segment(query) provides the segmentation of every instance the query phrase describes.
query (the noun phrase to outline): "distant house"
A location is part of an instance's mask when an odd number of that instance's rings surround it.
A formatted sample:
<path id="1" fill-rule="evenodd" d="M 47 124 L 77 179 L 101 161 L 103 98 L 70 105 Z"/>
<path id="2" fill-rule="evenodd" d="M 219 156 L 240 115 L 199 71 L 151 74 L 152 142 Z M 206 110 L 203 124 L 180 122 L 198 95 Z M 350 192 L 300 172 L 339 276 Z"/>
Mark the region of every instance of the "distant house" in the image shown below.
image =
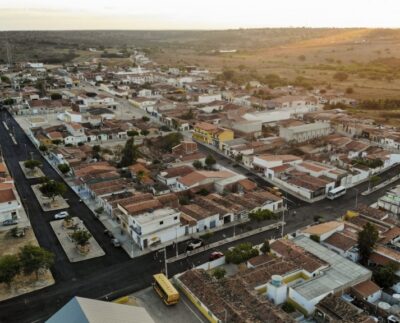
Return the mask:
<path id="1" fill-rule="evenodd" d="M 21 206 L 17 199 L 13 189 L 11 188 L 6 188 L 1 190 L 0 191 L 0 225 L 3 221 L 8 220 L 14 220 L 18 219 L 20 210 L 21 210 Z"/>

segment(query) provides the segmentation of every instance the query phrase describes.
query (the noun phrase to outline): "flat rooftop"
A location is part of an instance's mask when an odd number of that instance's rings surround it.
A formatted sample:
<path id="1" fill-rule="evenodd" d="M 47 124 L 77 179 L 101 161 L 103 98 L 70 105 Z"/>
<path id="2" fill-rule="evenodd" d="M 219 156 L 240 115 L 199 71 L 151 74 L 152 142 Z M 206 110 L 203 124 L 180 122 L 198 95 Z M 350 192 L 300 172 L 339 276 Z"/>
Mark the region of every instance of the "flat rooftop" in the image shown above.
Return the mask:
<path id="1" fill-rule="evenodd" d="M 307 299 L 311 300 L 322 295 L 341 288 L 353 285 L 368 279 L 371 277 L 371 272 L 367 269 L 345 258 L 304 236 L 299 236 L 293 239 L 294 243 L 329 264 L 331 266 L 322 275 L 300 284 L 293 289 Z"/>

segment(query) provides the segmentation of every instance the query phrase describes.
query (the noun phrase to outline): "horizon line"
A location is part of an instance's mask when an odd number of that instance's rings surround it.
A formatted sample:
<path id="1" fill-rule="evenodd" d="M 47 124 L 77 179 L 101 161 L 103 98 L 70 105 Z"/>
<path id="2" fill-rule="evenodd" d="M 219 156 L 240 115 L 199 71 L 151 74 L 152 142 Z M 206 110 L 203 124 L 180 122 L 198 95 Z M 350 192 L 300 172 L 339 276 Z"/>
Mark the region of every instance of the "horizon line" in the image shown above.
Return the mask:
<path id="1" fill-rule="evenodd" d="M 1 29 L 0 27 L 0 32 L 27 32 L 58 31 L 66 32 L 71 31 L 154 31 L 158 32 L 163 31 L 223 31 L 253 30 L 270 29 L 340 29 L 369 29 L 373 30 L 377 29 L 390 30 L 396 30 L 400 29 L 400 27 L 381 27 L 383 26 L 375 27 L 367 27 L 359 26 L 347 27 L 343 26 L 339 27 L 331 26 L 279 26 L 269 27 L 242 27 L 220 28 L 184 28 L 162 29 L 159 28 L 155 29 L 150 28 L 146 29 L 123 29 L 117 28 L 115 29 L 111 28 L 107 29 L 87 28 L 83 28 L 76 29 L 72 28 L 66 29 L 59 28 L 51 29 L 40 29 L 42 28 L 34 29 Z"/>

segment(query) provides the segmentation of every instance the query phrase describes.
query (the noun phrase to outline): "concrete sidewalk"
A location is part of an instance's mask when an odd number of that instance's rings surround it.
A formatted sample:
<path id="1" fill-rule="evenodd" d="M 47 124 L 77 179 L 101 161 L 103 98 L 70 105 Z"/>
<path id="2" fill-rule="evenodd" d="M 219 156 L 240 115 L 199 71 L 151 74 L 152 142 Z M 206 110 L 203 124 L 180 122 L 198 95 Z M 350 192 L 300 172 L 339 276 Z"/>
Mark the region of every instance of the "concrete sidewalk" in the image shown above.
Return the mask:
<path id="1" fill-rule="evenodd" d="M 399 179 L 400 179 L 400 174 L 398 175 L 393 177 L 385 181 L 380 184 L 373 187 L 372 188 L 361 193 L 361 195 L 366 196 L 385 187 L 386 186 L 391 184 Z"/>
<path id="2" fill-rule="evenodd" d="M 179 260 L 183 259 L 189 256 L 193 256 L 194 255 L 211 249 L 216 248 L 222 245 L 236 241 L 257 234 L 261 232 L 268 231 L 274 229 L 279 228 L 286 223 L 278 222 L 273 224 L 266 226 L 253 230 L 240 234 L 206 245 L 202 247 L 186 253 L 181 254 L 175 257 L 172 257 L 167 259 L 167 263 L 172 263 Z"/>

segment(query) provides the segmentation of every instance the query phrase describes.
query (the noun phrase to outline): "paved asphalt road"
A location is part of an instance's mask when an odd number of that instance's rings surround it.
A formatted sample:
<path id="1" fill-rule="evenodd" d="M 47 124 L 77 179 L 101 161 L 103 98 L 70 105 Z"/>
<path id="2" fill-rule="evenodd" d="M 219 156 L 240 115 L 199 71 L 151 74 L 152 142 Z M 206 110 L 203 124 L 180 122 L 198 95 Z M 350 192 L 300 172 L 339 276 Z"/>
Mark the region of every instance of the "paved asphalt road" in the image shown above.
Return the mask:
<path id="1" fill-rule="evenodd" d="M 107 254 L 103 257 L 72 264 L 68 260 L 57 240 L 49 224 L 55 212 L 43 213 L 32 192 L 30 186 L 35 180 L 26 180 L 17 162 L 28 159 L 32 151 L 36 159 L 41 159 L 43 163 L 43 170 L 46 176 L 61 181 L 62 179 L 40 155 L 23 131 L 9 114 L 5 112 L 0 112 L 0 121 L 6 121 L 18 141 L 18 145 L 14 145 L 9 134 L 0 122 L 0 142 L 4 156 L 24 205 L 28 210 L 33 229 L 41 246 L 50 250 L 55 254 L 56 259 L 52 272 L 56 282 L 53 286 L 8 300 L 0 302 L 0 322 L 41 322 L 52 314 L 72 297 L 77 295 L 85 297 L 105 299 L 106 295 L 110 299 L 142 289 L 150 285 L 152 274 L 159 272 L 163 267 L 163 257 L 161 253 L 156 257 L 154 253 L 133 259 L 129 258 L 123 251 L 112 246 L 108 237 L 103 234 L 104 227 L 79 200 L 73 191 L 69 189 L 65 196 L 70 204 L 70 212 L 83 220 L 86 226 Z M 310 205 L 296 201 L 299 206 L 296 210 L 296 216 L 287 215 L 286 220 L 288 224 L 285 228 L 285 232 L 290 232 L 313 222 L 313 215 L 321 215 L 328 220 L 337 217 L 354 205 L 355 197 L 355 190 L 350 190 L 346 195 L 333 202 L 326 200 Z M 208 260 L 210 250 L 169 265 L 168 271 L 170 275 L 180 272 L 192 266 Z M 261 243 L 265 238 L 280 235 L 276 230 L 259 234 L 243 239 L 255 243 Z M 374 193 L 367 197 L 359 195 L 359 202 L 370 204 L 381 195 L 384 189 Z M 219 232 L 212 237 L 212 241 L 216 241 L 226 236 L 233 235 L 233 227 Z M 400 166 L 390 171 L 381 177 L 389 177 L 399 172 Z M 241 241 L 223 245 L 219 250 L 223 251 Z M 360 192 L 366 189 L 367 184 L 363 184 L 358 188 Z M 176 254 L 173 249 L 169 247 L 168 256 Z M 185 244 L 181 244 L 178 250 L 183 251 Z M 221 163 L 227 161 L 215 156 Z M 236 228 L 236 233 L 240 233 L 240 228 Z"/>

